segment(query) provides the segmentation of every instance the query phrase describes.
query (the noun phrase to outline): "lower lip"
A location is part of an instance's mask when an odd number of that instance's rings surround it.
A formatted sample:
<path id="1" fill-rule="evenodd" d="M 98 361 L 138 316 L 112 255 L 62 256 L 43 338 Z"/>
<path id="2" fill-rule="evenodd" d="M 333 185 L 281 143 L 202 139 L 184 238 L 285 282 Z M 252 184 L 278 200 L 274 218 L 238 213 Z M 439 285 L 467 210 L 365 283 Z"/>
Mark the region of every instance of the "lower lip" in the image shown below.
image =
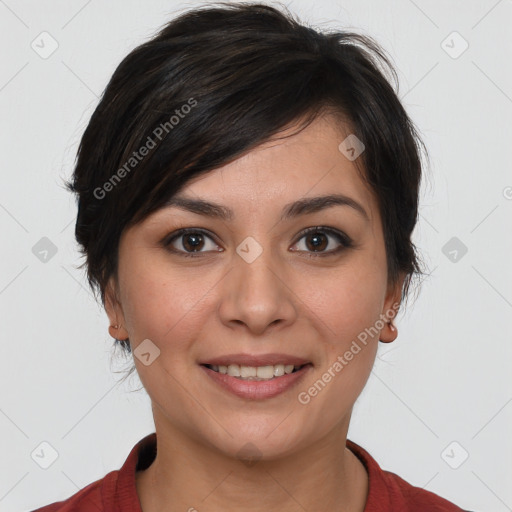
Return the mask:
<path id="1" fill-rule="evenodd" d="M 254 381 L 241 379 L 217 372 L 201 365 L 206 374 L 223 388 L 241 398 L 254 400 L 271 398 L 283 393 L 298 383 L 306 374 L 312 368 L 312 364 L 307 364 L 298 371 L 268 380 Z"/>

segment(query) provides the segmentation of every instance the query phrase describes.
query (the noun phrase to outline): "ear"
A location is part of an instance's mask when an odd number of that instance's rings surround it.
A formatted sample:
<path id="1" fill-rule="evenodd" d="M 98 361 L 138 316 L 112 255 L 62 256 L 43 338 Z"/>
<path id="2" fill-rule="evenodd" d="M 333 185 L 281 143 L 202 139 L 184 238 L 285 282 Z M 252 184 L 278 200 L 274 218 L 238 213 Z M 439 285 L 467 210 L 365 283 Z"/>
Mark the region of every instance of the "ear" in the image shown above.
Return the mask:
<path id="1" fill-rule="evenodd" d="M 105 307 L 106 313 L 109 319 L 110 326 L 109 327 L 109 333 L 112 338 L 120 340 L 127 340 L 129 336 L 125 326 L 125 320 L 124 315 L 119 297 L 118 287 L 114 277 L 112 276 L 109 280 L 105 289 Z"/>
<path id="2" fill-rule="evenodd" d="M 385 323 L 385 324 L 380 333 L 380 341 L 387 343 L 394 341 L 398 334 L 396 327 L 394 327 L 393 320 L 397 314 L 402 298 L 402 291 L 404 282 L 406 277 L 406 273 L 401 273 L 395 283 L 389 283 L 381 317 Z"/>

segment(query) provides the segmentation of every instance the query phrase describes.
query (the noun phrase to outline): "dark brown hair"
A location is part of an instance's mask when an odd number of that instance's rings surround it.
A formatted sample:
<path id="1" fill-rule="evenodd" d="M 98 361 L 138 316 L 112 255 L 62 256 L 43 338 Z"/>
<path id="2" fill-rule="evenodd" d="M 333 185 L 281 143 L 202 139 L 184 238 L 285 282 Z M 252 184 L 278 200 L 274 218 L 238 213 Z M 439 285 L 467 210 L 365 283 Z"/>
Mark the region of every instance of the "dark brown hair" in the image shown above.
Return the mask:
<path id="1" fill-rule="evenodd" d="M 118 249 L 121 233 L 161 207 L 192 178 L 226 164 L 273 136 L 295 121 L 302 120 L 303 128 L 325 111 L 334 112 L 365 145 L 365 150 L 358 159 L 364 179 L 376 195 L 383 224 L 389 281 L 395 283 L 401 271 L 407 274 L 402 296 L 407 295 L 411 278 L 422 273 L 411 235 L 417 220 L 421 165 L 420 151 L 426 149 L 384 73 L 398 83 L 397 74 L 384 52 L 371 37 L 347 31 L 318 31 L 301 23 L 285 9 L 256 3 L 230 4 L 221 2 L 185 12 L 170 22 L 155 36 L 129 53 L 115 70 L 82 137 L 72 180 L 65 185 L 78 196 L 78 210 L 75 234 L 85 260 L 89 284 L 105 305 L 105 290 L 109 277 L 117 275 Z"/>

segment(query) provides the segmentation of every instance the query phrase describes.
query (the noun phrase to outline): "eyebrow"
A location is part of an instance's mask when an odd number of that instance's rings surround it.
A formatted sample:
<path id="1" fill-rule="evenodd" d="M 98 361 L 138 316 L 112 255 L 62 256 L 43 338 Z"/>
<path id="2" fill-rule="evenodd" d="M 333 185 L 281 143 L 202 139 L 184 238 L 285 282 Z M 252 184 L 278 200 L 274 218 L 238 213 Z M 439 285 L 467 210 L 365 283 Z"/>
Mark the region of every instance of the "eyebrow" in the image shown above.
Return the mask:
<path id="1" fill-rule="evenodd" d="M 349 197 L 341 194 L 332 194 L 328 195 L 304 198 L 291 203 L 286 204 L 283 208 L 280 220 L 287 220 L 298 216 L 315 213 L 334 206 L 346 206 L 352 208 L 369 222 L 369 217 L 366 211 L 360 203 Z M 234 212 L 230 208 L 211 202 L 200 199 L 190 198 L 182 196 L 176 196 L 171 198 L 165 203 L 164 207 L 174 207 L 197 214 L 209 217 L 221 219 L 225 221 L 233 220 L 234 216 Z"/>

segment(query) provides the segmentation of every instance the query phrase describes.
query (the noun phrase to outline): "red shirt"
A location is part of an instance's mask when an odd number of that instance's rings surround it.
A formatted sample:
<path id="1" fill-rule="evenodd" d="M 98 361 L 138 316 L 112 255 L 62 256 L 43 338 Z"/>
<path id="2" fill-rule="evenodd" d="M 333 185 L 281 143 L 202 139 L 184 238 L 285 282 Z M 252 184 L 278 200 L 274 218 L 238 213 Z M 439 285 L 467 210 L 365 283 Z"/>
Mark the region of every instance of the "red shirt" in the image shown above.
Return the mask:
<path id="1" fill-rule="evenodd" d="M 110 472 L 105 477 L 90 484 L 66 500 L 54 503 L 38 509 L 32 512 L 142 512 L 135 484 L 135 471 L 149 468 L 156 455 L 156 432 L 145 437 L 134 446 L 121 469 Z M 382 470 L 374 459 L 362 447 L 347 439 L 347 447 L 361 460 L 369 475 L 369 489 L 364 512 L 400 512 L 404 511 L 419 512 L 464 512 L 461 508 L 431 492 L 411 485 L 394 473 Z"/>

